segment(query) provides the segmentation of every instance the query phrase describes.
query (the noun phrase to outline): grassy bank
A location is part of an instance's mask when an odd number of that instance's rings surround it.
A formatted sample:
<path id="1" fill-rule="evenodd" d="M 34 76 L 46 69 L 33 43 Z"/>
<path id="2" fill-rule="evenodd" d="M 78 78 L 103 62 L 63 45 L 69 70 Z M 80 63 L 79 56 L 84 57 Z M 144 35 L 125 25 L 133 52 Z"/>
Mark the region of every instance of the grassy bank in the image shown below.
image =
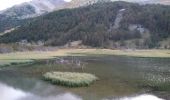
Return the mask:
<path id="1" fill-rule="evenodd" d="M 69 55 L 76 56 L 83 56 L 100 55 L 117 55 L 124 56 L 141 57 L 148 57 L 165 58 L 170 58 L 170 50 L 119 50 L 101 49 L 60 49 L 56 51 L 40 51 L 22 52 L 8 53 L 4 54 L 0 54 L 0 65 L 9 64 L 17 62 L 26 62 L 32 60 L 49 59 L 59 56 L 71 56 Z"/>
<path id="2" fill-rule="evenodd" d="M 7 66 L 15 65 L 22 64 L 27 64 L 33 62 L 33 60 L 5 60 L 1 59 L 0 62 L 0 66 L 6 67 Z"/>

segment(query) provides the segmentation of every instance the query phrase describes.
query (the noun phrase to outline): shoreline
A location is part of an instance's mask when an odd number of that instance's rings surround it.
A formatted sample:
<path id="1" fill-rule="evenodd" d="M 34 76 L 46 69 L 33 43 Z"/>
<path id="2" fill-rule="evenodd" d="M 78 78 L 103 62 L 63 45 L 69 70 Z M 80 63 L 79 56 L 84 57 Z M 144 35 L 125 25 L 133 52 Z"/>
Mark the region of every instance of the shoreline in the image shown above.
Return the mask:
<path id="1" fill-rule="evenodd" d="M 18 52 L 6 53 L 0 54 L 0 65 L 3 65 L 3 61 L 7 64 L 18 62 L 20 62 L 19 60 L 23 61 L 22 62 L 30 60 L 37 60 L 50 59 L 58 57 L 69 56 L 105 56 L 103 55 L 112 56 L 125 56 L 134 57 L 151 58 L 170 58 L 170 50 L 162 50 L 158 49 L 146 50 L 133 50 L 129 49 L 121 50 L 103 49 L 57 49 L 59 50 L 51 51 L 34 51 Z"/>

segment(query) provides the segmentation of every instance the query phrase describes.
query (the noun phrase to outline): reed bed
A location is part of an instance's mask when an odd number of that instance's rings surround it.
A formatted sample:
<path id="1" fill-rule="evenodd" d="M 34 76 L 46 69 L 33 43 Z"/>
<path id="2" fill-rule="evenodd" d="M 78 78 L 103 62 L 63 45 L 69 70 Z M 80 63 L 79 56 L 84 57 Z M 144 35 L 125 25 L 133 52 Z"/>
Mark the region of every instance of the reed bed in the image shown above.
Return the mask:
<path id="1" fill-rule="evenodd" d="M 43 76 L 45 80 L 51 82 L 53 84 L 55 84 L 68 87 L 81 87 L 88 86 L 98 79 L 95 75 L 86 73 L 82 73 L 70 72 L 48 72 L 43 75 Z"/>
<path id="2" fill-rule="evenodd" d="M 148 74 L 144 76 L 144 80 L 145 80 L 143 84 L 145 84 L 142 86 L 150 88 L 156 91 L 170 91 L 170 77 L 165 75 L 158 75 L 152 74 Z"/>

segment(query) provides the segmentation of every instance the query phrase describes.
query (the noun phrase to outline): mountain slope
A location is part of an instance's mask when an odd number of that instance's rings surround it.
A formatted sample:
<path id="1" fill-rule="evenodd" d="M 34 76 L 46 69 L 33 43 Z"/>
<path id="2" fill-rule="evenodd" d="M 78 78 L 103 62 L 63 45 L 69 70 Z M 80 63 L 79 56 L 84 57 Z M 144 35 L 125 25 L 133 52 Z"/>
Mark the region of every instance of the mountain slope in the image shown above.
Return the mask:
<path id="1" fill-rule="evenodd" d="M 34 1 L 24 3 L 19 5 L 14 6 L 5 10 L 0 12 L 0 33 L 6 31 L 4 30 L 9 30 L 16 27 L 21 25 L 22 22 L 26 22 L 25 21 L 25 19 L 34 17 L 51 12 L 55 10 L 63 9 L 68 8 L 74 8 L 82 6 L 85 6 L 93 4 L 97 2 L 102 2 L 115 1 L 119 1 L 117 0 L 73 0 L 70 2 L 66 2 L 63 0 L 32 0 Z M 155 3 L 168 4 L 166 5 L 170 4 L 170 1 L 168 0 L 123 0 L 125 1 L 132 2 L 136 2 L 142 4 L 150 4 Z M 24 21 L 23 20 L 24 18 Z"/>
<path id="2" fill-rule="evenodd" d="M 154 0 L 153 2 L 160 4 L 170 5 L 170 1 L 168 0 Z"/>
<path id="3" fill-rule="evenodd" d="M 84 6 L 92 4 L 99 2 L 104 2 L 115 1 L 119 1 L 117 0 L 73 0 L 70 2 L 66 2 L 63 0 L 33 0 L 33 1 L 22 3 L 24 4 L 17 5 L 7 9 L 3 11 L 2 10 L 0 14 L 5 15 L 9 17 L 16 17 L 20 18 L 24 19 L 22 18 L 27 18 L 37 16 L 42 14 L 45 13 L 60 9 L 69 8 L 73 8 L 77 7 Z M 170 1 L 168 0 L 124 0 L 122 1 L 133 2 L 145 4 L 159 3 L 162 4 L 170 4 Z"/>
<path id="4" fill-rule="evenodd" d="M 89 5 L 90 1 L 95 1 L 93 0 L 85 0 L 83 1 L 79 0 L 75 0 L 70 2 L 66 2 L 63 0 L 31 0 L 33 1 L 23 3 L 19 5 L 16 5 L 12 7 L 2 11 L 0 11 L 0 33 L 11 29 L 21 25 L 21 23 L 25 22 L 25 19 L 36 17 L 53 11 L 56 10 L 68 8 L 73 8 L 81 6 L 79 5 L 84 6 Z M 96 0 L 97 3 L 98 0 Z"/>
<path id="5" fill-rule="evenodd" d="M 65 3 L 67 3 L 62 0 L 33 0 L 33 1 L 22 3 L 24 4 L 17 5 L 7 9 L 3 11 L 2 10 L 0 14 L 3 15 L 5 15 L 9 17 L 14 17 L 23 19 L 26 18 L 37 16 L 47 12 L 54 11 L 52 10 L 58 9 Z"/>
<path id="6" fill-rule="evenodd" d="M 159 42 L 169 37 L 170 29 L 169 30 L 170 24 L 170 6 L 156 5 L 142 5 L 124 2 L 116 2 L 112 3 L 100 3 L 93 5 L 74 9 L 70 9 L 62 10 L 50 13 L 44 16 L 38 17 L 20 27 L 16 30 L 0 37 L 0 43 L 4 43 L 17 42 L 24 40 L 28 40 L 30 42 L 44 41 L 46 45 L 63 45 L 69 42 L 74 41 L 81 40 L 83 44 L 93 46 L 104 47 L 108 46 L 113 47 L 125 46 L 129 44 L 133 44 L 139 48 L 150 48 L 159 47 Z"/>
<path id="7" fill-rule="evenodd" d="M 35 17 L 49 12 L 53 11 L 57 9 L 60 9 L 66 2 L 62 0 L 34 0 L 29 2 L 28 2 L 18 5 L 12 7 L 0 12 L 0 33 L 6 30 L 11 30 L 9 29 L 14 28 L 21 25 L 22 22 L 25 22 L 25 19 Z"/>

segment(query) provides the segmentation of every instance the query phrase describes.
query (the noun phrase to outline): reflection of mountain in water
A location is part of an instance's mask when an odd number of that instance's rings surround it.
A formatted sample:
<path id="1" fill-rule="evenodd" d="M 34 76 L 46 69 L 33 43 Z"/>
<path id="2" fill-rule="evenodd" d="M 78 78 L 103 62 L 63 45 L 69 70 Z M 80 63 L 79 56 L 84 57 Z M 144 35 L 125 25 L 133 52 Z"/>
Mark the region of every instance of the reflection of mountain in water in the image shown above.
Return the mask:
<path id="1" fill-rule="evenodd" d="M 0 88 L 1 92 L 0 94 L 1 100 L 82 100 L 81 98 L 70 93 L 66 93 L 54 96 L 40 96 L 29 93 L 23 91 L 9 86 L 2 83 L 0 83 Z M 120 99 L 115 99 L 118 100 L 164 100 L 156 97 L 157 96 L 147 95 L 139 95 L 141 96 L 133 97 L 127 97 Z M 107 100 L 106 98 L 105 100 Z"/>

